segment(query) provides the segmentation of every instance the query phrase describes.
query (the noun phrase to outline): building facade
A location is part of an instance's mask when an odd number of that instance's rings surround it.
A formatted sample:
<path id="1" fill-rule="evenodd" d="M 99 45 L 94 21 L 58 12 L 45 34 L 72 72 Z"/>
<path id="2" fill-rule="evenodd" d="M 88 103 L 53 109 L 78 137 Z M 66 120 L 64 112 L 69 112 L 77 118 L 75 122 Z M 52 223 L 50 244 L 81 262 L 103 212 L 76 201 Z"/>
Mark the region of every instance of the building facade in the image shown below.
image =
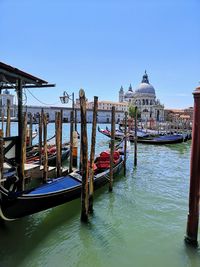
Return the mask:
<path id="1" fill-rule="evenodd" d="M 3 114 L 4 117 L 7 117 L 7 103 L 9 99 L 10 101 L 10 115 L 11 117 L 15 117 L 14 99 L 14 95 L 10 94 L 10 93 L 7 89 L 3 91 L 4 92 L 0 94 L 0 116 L 1 118 Z"/>
<path id="2" fill-rule="evenodd" d="M 160 102 L 156 97 L 156 95 L 154 87 L 149 83 L 149 79 L 147 74 L 145 70 L 145 74 L 144 74 L 141 82 L 138 87 L 137 86 L 135 90 L 133 90 L 131 84 L 129 87 L 127 92 L 125 93 L 123 88 L 122 85 L 119 91 L 119 102 L 124 103 L 126 102 L 130 105 L 137 106 L 139 111 L 141 115 L 141 120 L 144 121 L 152 120 L 157 121 L 164 121 L 164 105 L 160 103 Z"/>

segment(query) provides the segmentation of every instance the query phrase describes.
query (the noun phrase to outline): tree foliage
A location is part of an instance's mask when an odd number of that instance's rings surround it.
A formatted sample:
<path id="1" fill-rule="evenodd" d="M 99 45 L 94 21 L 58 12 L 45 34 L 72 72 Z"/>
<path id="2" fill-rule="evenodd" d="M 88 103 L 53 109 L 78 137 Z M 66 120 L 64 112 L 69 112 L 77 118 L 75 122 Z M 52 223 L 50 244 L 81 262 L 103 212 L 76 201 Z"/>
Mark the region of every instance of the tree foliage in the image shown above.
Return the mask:
<path id="1" fill-rule="evenodd" d="M 136 108 L 136 106 L 132 105 L 130 105 L 128 109 L 128 111 L 129 117 L 134 118 L 135 118 Z M 141 116 L 140 112 L 139 112 L 137 108 L 137 118 L 139 119 Z"/>

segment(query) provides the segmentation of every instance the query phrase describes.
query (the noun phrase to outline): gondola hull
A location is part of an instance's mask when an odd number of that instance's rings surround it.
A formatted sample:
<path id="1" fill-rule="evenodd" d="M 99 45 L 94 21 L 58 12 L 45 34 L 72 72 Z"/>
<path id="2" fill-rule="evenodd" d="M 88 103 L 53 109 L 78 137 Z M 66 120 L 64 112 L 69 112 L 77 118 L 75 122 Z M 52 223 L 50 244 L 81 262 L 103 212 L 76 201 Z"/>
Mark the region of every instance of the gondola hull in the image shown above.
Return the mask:
<path id="1" fill-rule="evenodd" d="M 165 135 L 167 136 L 143 137 L 138 137 L 137 140 L 138 143 L 146 144 L 159 145 L 174 144 L 181 143 L 186 140 L 183 135 Z M 105 130 L 100 130 L 99 128 L 99 132 L 108 137 L 111 138 L 109 131 Z M 134 136 L 130 135 L 129 134 L 129 138 L 130 142 L 134 142 Z M 119 140 L 123 138 L 115 134 L 115 140 Z"/>
<path id="2" fill-rule="evenodd" d="M 81 196 L 81 185 L 82 185 L 80 177 L 76 172 L 71 174 L 60 178 L 50 180 L 50 182 L 28 191 L 21 192 L 9 192 L 2 186 L 0 186 L 1 197 L 0 204 L 0 216 L 5 220 L 13 220 L 29 215 L 51 208 L 73 200 Z M 95 190 L 108 182 L 109 169 L 94 176 L 94 188 Z M 124 165 L 124 161 L 121 159 L 118 164 L 115 165 L 113 169 L 114 173 L 119 173 Z"/>

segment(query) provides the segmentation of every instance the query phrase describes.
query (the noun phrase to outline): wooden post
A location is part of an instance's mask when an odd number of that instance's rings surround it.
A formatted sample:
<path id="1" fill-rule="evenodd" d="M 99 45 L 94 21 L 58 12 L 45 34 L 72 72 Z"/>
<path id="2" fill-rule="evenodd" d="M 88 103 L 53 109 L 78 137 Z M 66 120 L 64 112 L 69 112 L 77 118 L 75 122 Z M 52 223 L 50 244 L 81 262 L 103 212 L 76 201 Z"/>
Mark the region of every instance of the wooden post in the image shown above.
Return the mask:
<path id="1" fill-rule="evenodd" d="M 43 140 L 42 136 L 43 130 L 42 131 L 43 127 L 43 117 L 44 113 L 42 108 L 41 114 L 39 114 L 39 157 L 40 165 L 41 165 L 43 164 L 42 159 L 43 158 L 42 153 L 43 155 L 42 150 L 43 145 L 42 138 Z"/>
<path id="2" fill-rule="evenodd" d="M 74 130 L 73 133 L 73 154 L 72 152 L 73 161 L 72 163 L 73 167 L 77 167 L 78 157 L 78 136 L 77 131 Z"/>
<path id="3" fill-rule="evenodd" d="M 60 112 L 56 112 L 55 126 L 56 132 L 56 161 L 57 173 L 57 177 L 60 177 L 61 175 L 61 146 L 60 144 L 61 142 L 60 138 L 61 134 L 60 135 L 61 127 L 61 114 Z"/>
<path id="4" fill-rule="evenodd" d="M 26 189 L 25 188 L 25 170 L 24 166 L 25 168 L 26 158 L 26 144 L 27 132 L 26 128 L 27 130 L 27 115 L 28 114 L 24 113 L 23 120 L 23 124 L 24 126 L 23 131 L 23 135 L 21 136 L 22 140 L 22 143 L 21 158 L 22 159 L 21 164 L 22 168 L 21 177 L 20 176 L 22 183 L 22 190 Z"/>
<path id="5" fill-rule="evenodd" d="M 69 173 L 73 172 L 72 171 L 73 163 L 73 111 L 71 111 L 70 116 L 70 156 L 69 169 Z"/>
<path id="6" fill-rule="evenodd" d="M 125 129 L 124 127 L 124 175 L 126 175 L 126 167 L 127 153 L 127 121 L 128 113 L 126 110 L 125 114 L 124 125 Z"/>
<path id="7" fill-rule="evenodd" d="M 3 132 L 3 133 L 2 133 L 4 137 L 4 114 L 3 107 L 2 109 L 1 117 L 2 119 L 1 128 Z"/>
<path id="8" fill-rule="evenodd" d="M 2 183 L 3 177 L 3 172 L 4 156 L 4 147 L 3 132 L 1 128 L 0 131 L 0 184 Z"/>
<path id="9" fill-rule="evenodd" d="M 17 89 L 18 107 L 18 139 L 17 148 L 16 155 L 17 153 L 16 159 L 18 174 L 18 176 L 20 180 L 18 184 L 19 185 L 18 189 L 21 190 L 23 189 L 24 173 L 24 167 L 23 160 L 24 162 L 23 155 L 23 142 L 25 133 L 24 131 L 24 127 L 26 130 L 24 123 L 24 119 L 22 109 L 23 98 L 22 93 L 22 80 L 20 79 L 18 79 L 17 85 Z"/>
<path id="10" fill-rule="evenodd" d="M 62 167 L 62 146 L 63 142 L 62 144 L 62 138 L 63 124 L 63 109 L 61 109 L 60 112 L 60 150 L 61 164 L 61 169 Z"/>
<path id="11" fill-rule="evenodd" d="M 29 129 L 29 146 L 32 146 L 32 136 L 33 130 L 32 132 L 33 118 L 31 113 L 30 116 Z"/>
<path id="12" fill-rule="evenodd" d="M 94 160 L 95 152 L 96 136 L 96 132 L 97 116 L 98 102 L 98 98 L 96 95 L 94 98 L 93 116 L 92 132 L 91 143 L 90 160 L 89 177 L 89 212 L 92 213 L 93 213 L 93 206 L 94 188 Z"/>
<path id="13" fill-rule="evenodd" d="M 7 116 L 6 131 L 6 137 L 10 137 L 10 99 L 7 99 Z"/>
<path id="14" fill-rule="evenodd" d="M 75 126 L 75 131 L 77 131 L 77 109 L 75 109 L 75 116 L 74 120 L 75 118 L 75 124 L 74 122 Z"/>
<path id="15" fill-rule="evenodd" d="M 79 94 L 80 103 L 81 119 L 81 140 L 82 160 L 82 185 L 81 204 L 81 221 L 86 222 L 88 221 L 88 148 L 87 131 L 86 102 L 85 93 L 83 89 L 80 89 Z"/>
<path id="16" fill-rule="evenodd" d="M 111 193 L 113 186 L 113 168 L 114 152 L 115 136 L 115 108 L 116 107 L 112 106 L 112 110 L 111 127 L 111 135 L 110 152 L 110 173 L 109 186 L 109 190 Z"/>
<path id="17" fill-rule="evenodd" d="M 48 175 L 48 160 L 47 143 L 47 118 L 46 114 L 43 114 L 43 140 L 44 146 L 43 163 L 43 168 L 44 166 L 43 173 L 43 182 L 45 183 L 47 181 Z"/>
<path id="18" fill-rule="evenodd" d="M 137 105 L 135 108 L 135 131 L 134 146 L 134 166 L 137 166 Z"/>
<path id="19" fill-rule="evenodd" d="M 199 212 L 200 189 L 200 152 L 199 154 L 200 148 L 200 122 L 199 124 L 200 116 L 200 87 L 198 87 L 193 94 L 194 96 L 194 117 L 193 121 L 192 142 L 191 154 L 190 177 L 190 181 L 189 204 L 189 209 L 186 234 L 185 241 L 190 244 L 196 246 L 198 245 L 197 237 L 198 237 Z"/>

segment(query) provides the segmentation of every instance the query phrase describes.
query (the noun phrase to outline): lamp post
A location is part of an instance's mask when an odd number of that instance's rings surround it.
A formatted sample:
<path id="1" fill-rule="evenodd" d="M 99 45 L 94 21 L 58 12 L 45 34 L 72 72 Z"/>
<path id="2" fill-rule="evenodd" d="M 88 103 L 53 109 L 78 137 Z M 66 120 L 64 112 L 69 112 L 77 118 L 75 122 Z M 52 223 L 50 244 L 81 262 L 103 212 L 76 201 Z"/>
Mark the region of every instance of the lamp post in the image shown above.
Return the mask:
<path id="1" fill-rule="evenodd" d="M 69 101 L 70 99 L 72 102 L 72 109 L 74 113 L 74 94 L 73 92 L 70 96 L 65 90 L 63 93 L 63 96 L 60 96 L 61 103 L 63 104 L 67 104 Z"/>
<path id="2" fill-rule="evenodd" d="M 70 96 L 65 90 L 63 93 L 63 96 L 60 96 L 61 103 L 63 104 L 67 104 L 69 101 L 70 99 L 72 102 L 72 114 L 71 118 L 70 141 L 70 173 L 72 170 L 72 166 L 77 166 L 77 160 L 78 142 L 78 135 L 76 129 L 76 118 L 74 119 L 75 112 L 74 99 L 74 94 L 73 92 Z M 75 124 L 75 130 L 74 127 L 74 122 Z"/>

